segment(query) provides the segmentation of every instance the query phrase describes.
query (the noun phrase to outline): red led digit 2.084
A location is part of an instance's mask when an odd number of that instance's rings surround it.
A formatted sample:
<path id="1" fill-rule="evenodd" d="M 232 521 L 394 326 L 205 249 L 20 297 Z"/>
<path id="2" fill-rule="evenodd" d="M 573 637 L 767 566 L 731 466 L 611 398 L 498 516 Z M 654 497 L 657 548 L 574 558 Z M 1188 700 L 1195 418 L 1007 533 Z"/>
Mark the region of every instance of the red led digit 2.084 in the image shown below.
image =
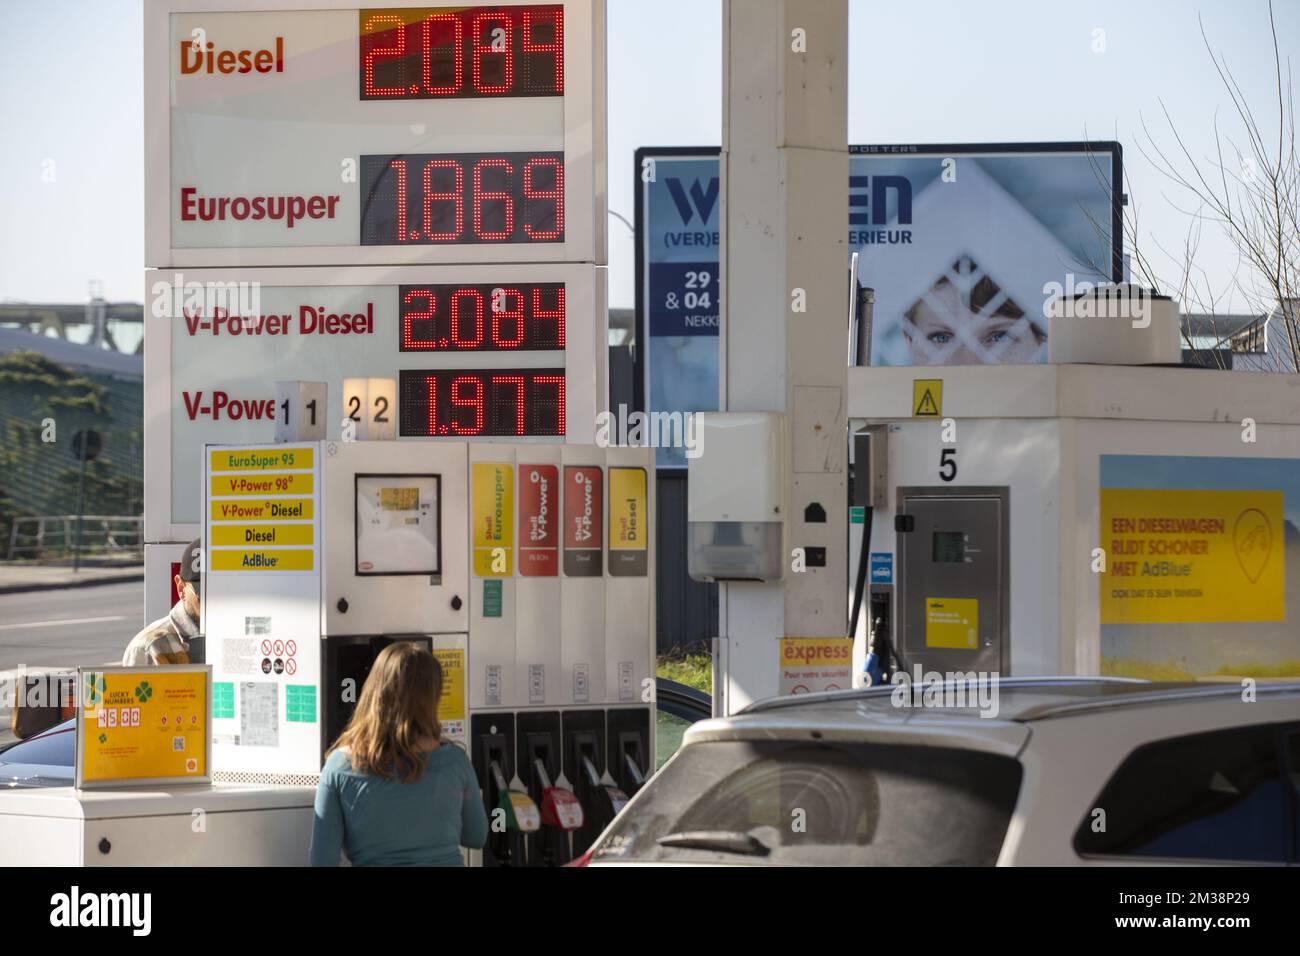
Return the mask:
<path id="1" fill-rule="evenodd" d="M 399 287 L 400 352 L 429 351 L 461 352 L 557 350 L 565 348 L 565 291 L 563 283 L 491 283 L 406 285 Z"/>
<path id="2" fill-rule="evenodd" d="M 530 97 L 563 95 L 563 8 L 558 5 L 360 10 L 360 96 L 362 100 L 415 98 Z"/>

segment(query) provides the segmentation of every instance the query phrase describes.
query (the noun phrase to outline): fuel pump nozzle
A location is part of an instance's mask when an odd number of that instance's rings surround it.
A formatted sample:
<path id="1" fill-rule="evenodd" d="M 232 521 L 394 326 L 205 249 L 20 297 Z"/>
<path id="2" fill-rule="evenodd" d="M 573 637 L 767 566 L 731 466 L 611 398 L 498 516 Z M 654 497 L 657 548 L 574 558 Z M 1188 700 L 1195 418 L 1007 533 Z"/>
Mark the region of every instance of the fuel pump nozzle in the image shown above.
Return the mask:
<path id="1" fill-rule="evenodd" d="M 640 789 L 644 782 L 644 775 L 631 750 L 625 750 L 623 755 L 624 767 L 628 780 L 631 781 L 633 792 Z"/>
<path id="2" fill-rule="evenodd" d="M 503 812 L 507 830 L 523 833 L 530 833 L 538 831 L 541 825 L 539 809 L 531 797 L 525 792 L 508 787 L 503 773 L 497 763 L 492 762 L 490 769 L 498 795 L 497 807 Z"/>
<path id="3" fill-rule="evenodd" d="M 597 816 L 603 816 L 605 824 L 619 813 L 628 800 L 628 796 L 623 790 L 616 786 L 605 784 L 600 780 L 600 775 L 591 759 L 588 755 L 583 754 L 581 758 L 581 771 L 587 791 L 594 795 L 603 795 L 603 805 L 601 809 L 607 812 Z"/>
<path id="4" fill-rule="evenodd" d="M 583 824 L 585 817 L 581 803 L 572 791 L 552 784 L 541 757 L 534 759 L 533 771 L 542 793 L 541 817 L 543 823 L 567 833 L 579 829 Z"/>
<path id="5" fill-rule="evenodd" d="M 540 820 L 536 805 L 528 795 L 510 788 L 498 759 L 491 759 L 488 768 L 489 783 L 492 791 L 489 795 L 494 810 L 493 818 L 499 810 L 505 823 L 504 830 L 493 825 L 493 855 L 501 866 L 509 866 L 513 864 L 518 836 L 523 833 L 534 832 L 540 828 Z"/>

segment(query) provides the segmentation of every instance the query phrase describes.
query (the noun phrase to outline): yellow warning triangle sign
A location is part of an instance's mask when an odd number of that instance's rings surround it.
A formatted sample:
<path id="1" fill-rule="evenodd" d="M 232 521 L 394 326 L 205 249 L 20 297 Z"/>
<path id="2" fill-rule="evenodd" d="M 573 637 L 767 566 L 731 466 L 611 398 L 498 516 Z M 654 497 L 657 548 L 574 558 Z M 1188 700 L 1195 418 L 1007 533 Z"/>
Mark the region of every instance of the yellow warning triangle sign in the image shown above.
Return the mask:
<path id="1" fill-rule="evenodd" d="M 939 379 L 932 380 L 913 380 L 913 417 L 942 417 L 943 399 L 943 380 Z"/>

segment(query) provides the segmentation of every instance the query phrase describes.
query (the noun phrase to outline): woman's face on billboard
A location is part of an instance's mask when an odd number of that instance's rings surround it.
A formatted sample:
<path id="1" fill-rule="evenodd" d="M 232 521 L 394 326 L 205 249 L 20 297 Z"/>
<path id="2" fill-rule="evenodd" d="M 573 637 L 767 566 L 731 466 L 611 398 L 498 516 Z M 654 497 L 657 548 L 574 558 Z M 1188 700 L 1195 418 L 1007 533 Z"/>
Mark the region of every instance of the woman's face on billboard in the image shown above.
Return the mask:
<path id="1" fill-rule="evenodd" d="M 940 281 L 910 312 L 910 324 L 904 323 L 903 333 L 908 342 L 913 364 L 924 365 L 1004 364 L 1037 362 L 1045 334 L 1025 319 L 998 314 L 978 315 L 950 282 Z"/>

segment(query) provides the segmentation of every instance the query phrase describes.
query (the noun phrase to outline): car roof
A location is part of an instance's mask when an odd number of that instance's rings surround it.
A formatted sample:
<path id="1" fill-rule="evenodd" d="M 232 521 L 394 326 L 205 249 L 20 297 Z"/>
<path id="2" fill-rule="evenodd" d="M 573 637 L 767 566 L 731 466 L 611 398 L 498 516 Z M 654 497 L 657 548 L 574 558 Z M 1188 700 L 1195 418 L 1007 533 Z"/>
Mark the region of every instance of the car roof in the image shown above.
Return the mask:
<path id="1" fill-rule="evenodd" d="M 1070 718 L 1129 707 L 1160 707 L 1179 703 L 1241 700 L 1242 687 L 1238 682 L 1161 683 L 1119 678 L 1038 677 L 998 679 L 996 700 L 991 695 L 991 684 L 978 685 L 971 681 L 919 681 L 909 689 L 895 685 L 866 689 L 785 696 L 756 702 L 733 716 L 700 721 L 688 728 L 683 737 L 683 747 L 707 742 L 785 740 L 891 743 L 974 749 L 1009 755 L 1016 755 L 1028 741 L 1033 722 Z M 1282 696 L 1300 698 L 1300 683 L 1259 683 L 1256 688 L 1257 699 Z M 950 695 L 937 701 L 926 692 Z"/>
<path id="2" fill-rule="evenodd" d="M 1157 682 L 1111 677 L 1040 677 L 1032 678 L 1002 678 L 997 681 L 997 719 L 1023 723 L 1133 706 L 1155 706 L 1201 699 L 1241 697 L 1241 682 Z M 917 683 L 908 695 L 894 685 L 856 690 L 768 698 L 743 709 L 739 714 L 750 715 L 798 711 L 801 718 L 841 718 L 850 711 L 868 719 L 874 716 L 898 718 L 900 710 L 924 714 L 927 719 L 967 720 L 980 715 L 982 708 L 974 684 L 956 680 L 939 681 Z M 1255 689 L 1258 695 L 1300 694 L 1300 682 L 1260 682 Z M 927 706 L 926 689 L 951 695 L 943 706 Z M 900 707 L 895 698 L 896 693 L 913 701 L 910 706 Z M 957 692 L 965 692 L 966 706 L 952 706 L 952 699 L 961 700 Z M 986 706 L 989 692 L 986 684 L 983 697 Z"/>

